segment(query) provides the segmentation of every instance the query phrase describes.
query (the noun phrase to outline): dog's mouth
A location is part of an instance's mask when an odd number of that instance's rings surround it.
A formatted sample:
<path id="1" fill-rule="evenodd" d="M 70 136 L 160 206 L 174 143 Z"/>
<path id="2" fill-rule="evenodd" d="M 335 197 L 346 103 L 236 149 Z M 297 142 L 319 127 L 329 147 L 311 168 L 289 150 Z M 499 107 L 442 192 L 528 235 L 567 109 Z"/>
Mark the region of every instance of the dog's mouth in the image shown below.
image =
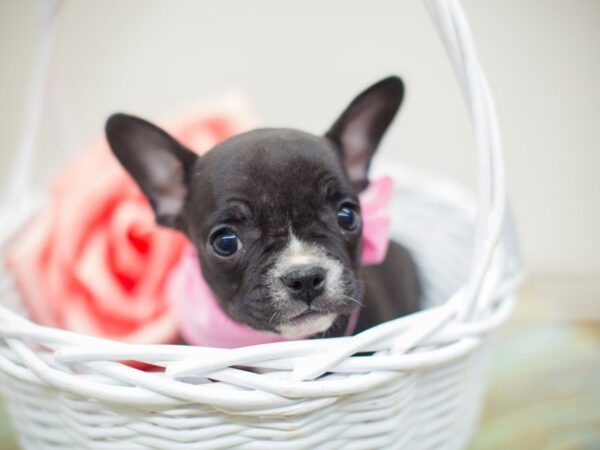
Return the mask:
<path id="1" fill-rule="evenodd" d="M 310 310 L 306 311 L 286 320 L 278 325 L 277 328 L 278 333 L 287 338 L 304 338 L 325 331 L 331 327 L 337 317 L 337 314 L 333 313 Z"/>
<path id="2" fill-rule="evenodd" d="M 286 324 L 292 325 L 296 325 L 331 314 L 331 313 L 322 312 L 320 311 L 308 310 L 286 321 Z"/>

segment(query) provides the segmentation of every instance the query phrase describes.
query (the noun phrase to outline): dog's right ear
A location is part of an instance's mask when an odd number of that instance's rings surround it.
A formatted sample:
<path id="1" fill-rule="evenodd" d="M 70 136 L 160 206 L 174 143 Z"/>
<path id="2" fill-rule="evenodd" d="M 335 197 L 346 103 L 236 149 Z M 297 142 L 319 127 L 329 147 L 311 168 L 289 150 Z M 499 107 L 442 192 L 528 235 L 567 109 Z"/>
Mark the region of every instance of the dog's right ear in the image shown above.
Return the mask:
<path id="1" fill-rule="evenodd" d="M 383 136 L 396 114 L 402 102 L 404 94 L 404 85 L 401 79 L 395 76 L 391 76 L 380 81 L 365 90 L 354 99 L 325 135 L 337 148 L 348 176 L 357 191 L 363 190 L 368 184 L 368 171 L 371 160 Z"/>
<path id="2" fill-rule="evenodd" d="M 124 114 L 114 114 L 107 121 L 105 129 L 109 144 L 113 152 L 120 162 L 135 180 L 149 200 L 154 210 L 157 222 L 162 225 L 178 229 L 184 231 L 184 223 L 181 214 L 189 188 L 188 188 L 190 173 L 198 156 L 182 145 L 162 129 L 142 119 Z"/>

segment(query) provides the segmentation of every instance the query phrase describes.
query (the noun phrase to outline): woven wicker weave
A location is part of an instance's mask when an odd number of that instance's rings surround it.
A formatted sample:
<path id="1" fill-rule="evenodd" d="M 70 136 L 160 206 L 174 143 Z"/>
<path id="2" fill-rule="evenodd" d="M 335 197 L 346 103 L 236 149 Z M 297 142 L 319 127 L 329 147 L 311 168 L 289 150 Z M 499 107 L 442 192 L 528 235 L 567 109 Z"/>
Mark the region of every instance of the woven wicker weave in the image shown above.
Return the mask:
<path id="1" fill-rule="evenodd" d="M 23 447 L 33 449 L 278 449 L 459 449 L 465 446 L 478 420 L 492 333 L 510 314 L 513 304 L 513 291 L 521 270 L 512 226 L 506 215 L 502 158 L 494 107 L 486 82 L 479 68 L 463 13 L 456 1 L 431 0 L 426 2 L 448 50 L 471 113 L 476 134 L 479 163 L 479 195 L 476 203 L 451 184 L 400 168 L 385 168 L 397 181 L 392 207 L 393 236 L 412 250 L 418 265 L 426 310 L 383 324 L 352 337 L 279 343 L 230 350 L 185 346 L 151 346 L 129 345 L 36 325 L 21 315 L 19 294 L 9 273 L 3 269 L 0 284 L 0 383 Z M 7 240 L 36 207 L 27 189 L 34 144 L 25 141 L 14 175 L 9 198 L 0 228 Z M 38 81 L 43 79 L 56 10 L 49 9 L 46 29 L 42 31 Z M 123 360 L 136 360 L 166 367 L 165 373 L 148 373 L 118 362 Z M 39 104 L 32 102 L 28 125 L 34 127 Z M 376 352 L 369 356 L 352 356 L 361 351 Z"/>

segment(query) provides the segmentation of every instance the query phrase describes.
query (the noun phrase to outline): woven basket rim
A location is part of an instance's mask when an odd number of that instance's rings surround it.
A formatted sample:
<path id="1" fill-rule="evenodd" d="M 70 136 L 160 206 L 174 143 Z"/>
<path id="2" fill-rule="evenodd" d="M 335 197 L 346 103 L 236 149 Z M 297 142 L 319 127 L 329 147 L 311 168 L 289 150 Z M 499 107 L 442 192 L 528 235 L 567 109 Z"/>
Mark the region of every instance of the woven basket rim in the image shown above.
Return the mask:
<path id="1" fill-rule="evenodd" d="M 175 406 L 190 401 L 201 402 L 226 411 L 251 415 L 296 408 L 299 402 L 309 402 L 304 407 L 310 409 L 320 407 L 319 401 L 327 402 L 339 397 L 384 385 L 415 370 L 449 364 L 470 354 L 480 346 L 481 340 L 510 316 L 515 301 L 506 288 L 489 306 L 488 312 L 476 320 L 468 322 L 451 321 L 430 335 L 420 337 L 412 352 L 394 351 L 398 341 L 446 311 L 446 303 L 378 325 L 356 336 L 281 342 L 229 349 L 179 345 L 132 344 L 39 325 L 0 305 L 0 334 L 19 355 L 33 374 L 32 382 L 41 382 L 102 401 L 141 405 Z M 409 190 L 418 193 L 414 196 L 443 196 L 443 202 L 461 211 L 464 216 L 473 220 L 473 206 L 464 190 L 441 178 L 434 179 L 425 173 L 409 172 L 404 167 L 386 167 L 396 180 L 396 192 Z M 325 368 L 326 376 L 295 377 L 296 370 L 311 366 L 314 359 L 329 361 Z M 146 372 L 122 363 L 131 360 L 163 366 L 166 372 Z M 0 283 L 0 297 L 15 292 L 16 287 L 9 272 L 5 271 Z M 241 371 L 233 366 L 275 370 L 280 374 L 287 374 L 283 378 Z M 8 367 L 0 360 L 0 370 L 18 376 L 25 376 L 16 363 L 14 367 Z M 106 380 L 88 380 L 86 374 L 76 372 L 86 367 Z M 195 385 L 188 378 L 217 380 L 209 385 Z M 375 351 L 369 356 L 350 356 L 359 351 Z M 236 387 L 233 391 L 221 392 L 219 385 Z M 115 379 L 126 385 L 114 387 Z M 39 344 L 46 350 L 39 351 Z"/>
<path id="2" fill-rule="evenodd" d="M 434 195 L 450 203 L 456 208 L 461 210 L 467 215 L 475 215 L 475 202 L 473 194 L 463 187 L 445 177 L 420 169 L 413 169 L 403 164 L 389 163 L 385 167 L 375 164 L 371 171 L 375 176 L 382 175 L 392 176 L 395 184 L 395 190 L 406 188 L 430 195 Z M 115 339 L 99 337 L 60 328 L 38 324 L 29 318 L 16 314 L 0 302 L 0 318 L 5 315 L 18 320 L 20 325 L 5 326 L 0 324 L 0 334 L 5 334 L 5 330 L 13 330 L 9 333 L 26 335 L 25 328 L 31 325 L 36 331 L 36 337 L 45 333 L 51 333 L 56 335 L 56 339 L 82 339 L 84 346 L 97 345 L 103 347 L 110 345 L 150 349 L 158 347 L 175 348 L 188 348 L 192 346 L 182 344 L 138 344 L 125 342 Z M 299 342 L 306 342 L 331 345 L 349 340 L 354 336 L 345 336 L 334 338 L 313 338 L 306 340 L 277 342 L 246 346 L 242 348 L 250 348 L 257 347 L 262 348 L 294 346 Z M 423 310 L 388 322 L 401 323 L 410 322 L 409 318 L 421 316 L 430 310 Z M 43 210 L 49 199 L 36 201 L 36 209 L 32 211 L 33 216 Z M 11 283 L 15 280 L 6 281 L 7 277 L 12 278 L 10 269 L 3 263 L 0 270 L 4 272 L 5 283 Z M 4 263 L 4 250 L 12 236 L 7 236 L 4 243 L 0 241 L 0 257 Z M 31 217 L 26 217 L 15 233 L 18 234 L 27 224 Z M 0 284 L 0 299 L 4 289 L 3 284 Z M 193 346 L 197 348 L 212 348 L 204 346 Z M 382 327 L 382 323 L 372 328 Z M 15 284 L 14 288 L 19 289 Z"/>

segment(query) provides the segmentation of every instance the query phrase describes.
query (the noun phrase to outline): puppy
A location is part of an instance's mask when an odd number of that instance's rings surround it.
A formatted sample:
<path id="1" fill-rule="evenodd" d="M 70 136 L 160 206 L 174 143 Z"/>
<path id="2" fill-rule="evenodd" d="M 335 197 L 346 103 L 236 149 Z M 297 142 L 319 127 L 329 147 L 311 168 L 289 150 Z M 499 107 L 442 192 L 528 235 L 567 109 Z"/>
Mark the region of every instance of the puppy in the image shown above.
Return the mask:
<path id="1" fill-rule="evenodd" d="M 106 136 L 115 156 L 136 181 L 151 203 L 158 223 L 184 232 L 197 249 L 204 278 L 215 294 L 223 311 L 234 320 L 258 330 L 272 332 L 291 338 L 303 336 L 333 336 L 342 334 L 352 312 L 362 305 L 356 329 L 357 333 L 381 322 L 417 311 L 419 291 L 415 266 L 407 250 L 392 242 L 385 261 L 378 266 L 360 267 L 362 225 L 358 194 L 367 187 L 369 164 L 384 134 L 400 107 L 404 92 L 402 80 L 391 76 L 370 87 L 353 100 L 323 137 L 292 129 L 263 128 L 237 135 L 217 145 L 204 156 L 198 156 L 161 129 L 139 118 L 121 114 L 112 115 L 106 123 Z"/>

